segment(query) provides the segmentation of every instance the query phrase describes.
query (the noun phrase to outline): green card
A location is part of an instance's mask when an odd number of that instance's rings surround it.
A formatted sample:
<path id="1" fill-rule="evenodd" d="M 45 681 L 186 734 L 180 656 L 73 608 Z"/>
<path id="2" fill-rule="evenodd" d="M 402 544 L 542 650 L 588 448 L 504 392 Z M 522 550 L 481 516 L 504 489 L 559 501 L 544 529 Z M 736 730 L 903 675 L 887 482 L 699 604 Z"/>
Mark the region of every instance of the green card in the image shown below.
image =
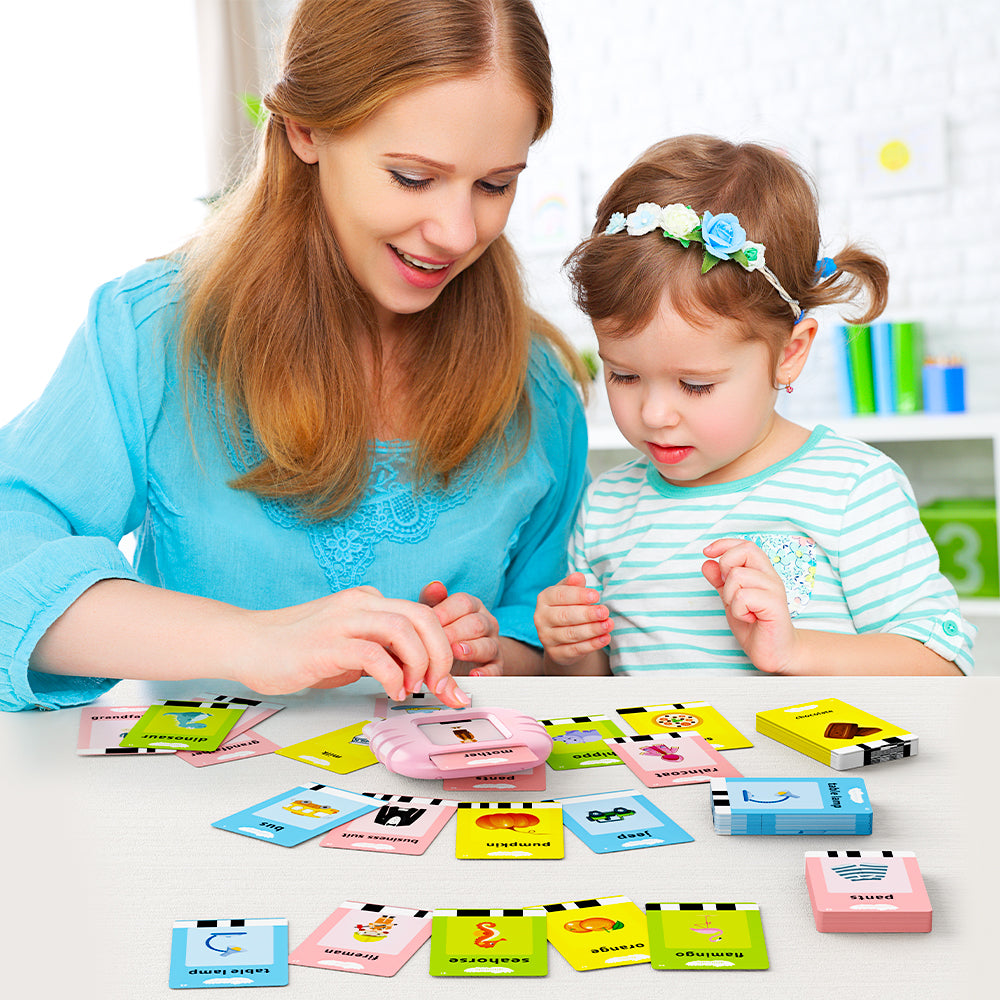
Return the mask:
<path id="1" fill-rule="evenodd" d="M 758 904 L 745 902 L 723 903 L 664 902 L 645 904 L 652 966 L 658 970 L 749 970 L 770 968 Z"/>
<path id="2" fill-rule="evenodd" d="M 127 747 L 205 751 L 215 751 L 224 741 L 245 710 L 246 705 L 227 702 L 167 700 L 153 703 L 125 735 L 118 746 Z"/>
<path id="3" fill-rule="evenodd" d="M 370 751 L 367 738 L 362 735 L 362 728 L 372 720 L 365 720 L 356 724 L 277 750 L 278 754 L 340 774 L 346 774 L 377 762 L 377 757 Z"/>
<path id="4" fill-rule="evenodd" d="M 460 976 L 467 979 L 478 975 L 488 979 L 497 975 L 546 976 L 548 969 L 547 962 L 546 911 L 540 907 L 524 909 L 435 909 L 433 913 L 429 972 L 436 976 Z"/>
<path id="5" fill-rule="evenodd" d="M 621 729 L 605 715 L 596 715 L 546 720 L 539 720 L 553 740 L 552 750 L 547 760 L 548 765 L 556 770 L 586 768 L 596 766 L 619 765 L 623 761 L 604 743 L 605 739 L 624 735 Z"/>

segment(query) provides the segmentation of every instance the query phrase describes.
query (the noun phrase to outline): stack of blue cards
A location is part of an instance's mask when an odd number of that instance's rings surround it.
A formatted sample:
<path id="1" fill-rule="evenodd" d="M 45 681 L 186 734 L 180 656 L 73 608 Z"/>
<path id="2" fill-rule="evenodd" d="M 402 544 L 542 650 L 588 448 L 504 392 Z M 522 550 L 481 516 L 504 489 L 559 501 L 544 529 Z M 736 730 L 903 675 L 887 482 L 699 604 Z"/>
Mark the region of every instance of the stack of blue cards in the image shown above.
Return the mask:
<path id="1" fill-rule="evenodd" d="M 872 834 L 873 812 L 862 778 L 831 778 L 717 778 L 710 781 L 713 822 L 716 833 L 729 835 L 744 834 L 771 835 L 816 834 Z"/>

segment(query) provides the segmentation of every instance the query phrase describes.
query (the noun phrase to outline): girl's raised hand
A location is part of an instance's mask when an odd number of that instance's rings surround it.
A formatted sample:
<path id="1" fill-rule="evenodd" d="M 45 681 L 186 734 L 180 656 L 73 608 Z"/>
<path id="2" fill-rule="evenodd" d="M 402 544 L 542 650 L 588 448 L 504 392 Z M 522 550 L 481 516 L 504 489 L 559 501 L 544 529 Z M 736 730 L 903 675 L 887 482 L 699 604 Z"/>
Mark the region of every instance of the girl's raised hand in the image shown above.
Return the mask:
<path id="1" fill-rule="evenodd" d="M 728 624 L 738 642 L 753 664 L 760 670 L 771 673 L 789 672 L 794 660 L 797 637 L 788 609 L 785 587 L 766 554 L 758 546 L 746 539 L 724 538 L 713 541 L 702 550 L 709 559 L 702 566 L 702 572 L 706 579 L 719 593 L 724 605 Z"/>
<path id="2" fill-rule="evenodd" d="M 451 654 L 456 662 L 451 669 L 474 676 L 499 676 L 503 674 L 503 649 L 499 635 L 499 624 L 480 599 L 463 592 L 449 594 L 444 584 L 439 581 L 433 581 L 421 590 L 420 603 L 432 609 L 450 644 Z"/>
<path id="3" fill-rule="evenodd" d="M 610 619 L 608 608 L 599 603 L 601 594 L 585 585 L 585 579 L 582 573 L 572 573 L 559 583 L 542 591 L 537 600 L 534 621 L 547 658 L 559 667 L 568 668 L 575 666 L 591 654 L 608 645 L 613 624 Z"/>
<path id="4" fill-rule="evenodd" d="M 374 676 L 392 699 L 401 700 L 424 685 L 453 708 L 462 708 L 471 702 L 450 674 L 453 658 L 447 634 L 432 609 L 416 602 L 386 598 L 372 586 L 360 586 L 294 607 L 253 613 L 260 626 L 257 656 L 241 670 L 240 681 L 262 694 L 283 694 L 309 687 L 339 687 L 356 681 L 362 675 Z"/>

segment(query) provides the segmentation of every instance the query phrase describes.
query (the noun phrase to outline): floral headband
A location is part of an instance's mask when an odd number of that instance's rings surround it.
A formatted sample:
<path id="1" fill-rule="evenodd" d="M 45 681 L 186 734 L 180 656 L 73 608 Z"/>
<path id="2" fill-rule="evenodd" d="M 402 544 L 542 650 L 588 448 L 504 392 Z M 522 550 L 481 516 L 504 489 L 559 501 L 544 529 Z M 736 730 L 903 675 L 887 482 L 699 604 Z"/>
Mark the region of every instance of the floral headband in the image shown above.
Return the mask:
<path id="1" fill-rule="evenodd" d="M 765 262 L 765 246 L 749 240 L 736 215 L 729 213 L 714 215 L 707 210 L 701 217 L 689 206 L 677 203 L 661 207 L 654 203 L 643 203 L 627 216 L 620 211 L 613 214 L 605 231 L 608 236 L 624 231 L 631 236 L 643 235 L 658 228 L 663 231 L 663 237 L 676 240 L 686 248 L 693 242 L 703 243 L 704 251 L 701 272 L 706 273 L 722 260 L 732 260 L 749 272 L 759 272 L 791 308 L 797 321 L 803 316 L 798 301 L 787 292 Z M 830 258 L 824 258 L 817 266 L 817 272 L 826 278 L 835 266 Z"/>

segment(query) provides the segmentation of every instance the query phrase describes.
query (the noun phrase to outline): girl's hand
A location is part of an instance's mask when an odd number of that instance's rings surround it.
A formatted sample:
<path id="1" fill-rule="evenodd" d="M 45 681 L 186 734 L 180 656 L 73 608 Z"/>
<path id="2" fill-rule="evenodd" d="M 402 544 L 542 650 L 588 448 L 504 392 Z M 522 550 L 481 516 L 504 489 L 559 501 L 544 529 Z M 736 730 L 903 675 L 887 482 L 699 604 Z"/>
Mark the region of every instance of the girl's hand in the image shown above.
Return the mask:
<path id="1" fill-rule="evenodd" d="M 453 658 L 445 630 L 432 610 L 412 601 L 388 599 L 373 587 L 362 586 L 289 608 L 252 613 L 260 639 L 249 662 L 241 665 L 238 680 L 262 694 L 286 694 L 308 687 L 338 687 L 354 682 L 364 675 L 374 676 L 392 699 L 401 700 L 424 685 L 455 709 L 468 705 L 471 699 L 457 686 L 450 674 Z"/>
<path id="2" fill-rule="evenodd" d="M 771 673 L 791 673 L 797 644 L 797 633 L 791 622 L 784 585 L 767 556 L 758 546 L 745 539 L 724 538 L 712 542 L 702 551 L 710 559 L 702 565 L 702 572 L 706 579 L 719 593 L 725 608 L 727 621 L 735 637 L 753 664 L 760 670 Z"/>
<path id="3" fill-rule="evenodd" d="M 452 666 L 452 672 L 474 676 L 500 676 L 504 674 L 503 653 L 497 620 L 479 599 L 462 591 L 449 595 L 444 583 L 434 581 L 423 588 L 419 597 L 420 603 L 432 609 L 450 644 L 450 651 L 456 662 Z"/>
<path id="4" fill-rule="evenodd" d="M 585 579 L 582 573 L 572 573 L 559 583 L 542 591 L 537 600 L 534 622 L 547 657 L 556 665 L 563 668 L 575 666 L 590 655 L 608 645 L 613 624 L 610 619 L 608 608 L 597 603 L 601 599 L 598 592 L 585 586 Z"/>

